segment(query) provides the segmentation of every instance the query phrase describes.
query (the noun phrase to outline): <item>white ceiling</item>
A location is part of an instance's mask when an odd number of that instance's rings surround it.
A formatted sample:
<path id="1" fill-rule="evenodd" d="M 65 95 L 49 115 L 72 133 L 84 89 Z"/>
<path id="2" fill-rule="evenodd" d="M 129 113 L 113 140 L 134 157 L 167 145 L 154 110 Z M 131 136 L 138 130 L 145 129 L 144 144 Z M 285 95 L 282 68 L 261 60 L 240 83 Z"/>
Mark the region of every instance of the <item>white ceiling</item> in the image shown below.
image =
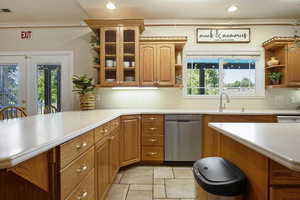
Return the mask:
<path id="1" fill-rule="evenodd" d="M 0 8 L 8 8 L 13 11 L 10 13 L 0 13 L 0 23 L 35 23 L 75 23 L 77 24 L 84 19 L 88 17 L 88 16 L 76 0 L 0 0 Z"/>
<path id="2" fill-rule="evenodd" d="M 12 10 L 12 13 L 0 13 L 0 23 L 4 24 L 45 23 L 58 23 L 60 24 L 73 23 L 77 24 L 87 18 L 133 18 L 156 19 L 230 19 L 228 20 L 237 19 L 300 19 L 300 0 L 111 0 L 117 4 L 117 10 L 108 10 L 105 6 L 108 0 L 0 0 L 0 8 L 8 8 Z M 227 8 L 232 4 L 237 5 L 240 9 L 234 13 L 228 13 Z"/>
<path id="3" fill-rule="evenodd" d="M 108 0 L 78 0 L 83 8 L 87 11 L 90 17 L 101 18 L 133 18 L 156 19 L 204 19 L 222 19 L 226 18 L 243 19 L 283 19 L 300 18 L 300 0 L 111 0 L 117 5 L 117 9 L 112 11 L 105 8 L 105 5 Z M 234 13 L 228 13 L 227 8 L 233 4 L 239 7 L 238 11 Z"/>

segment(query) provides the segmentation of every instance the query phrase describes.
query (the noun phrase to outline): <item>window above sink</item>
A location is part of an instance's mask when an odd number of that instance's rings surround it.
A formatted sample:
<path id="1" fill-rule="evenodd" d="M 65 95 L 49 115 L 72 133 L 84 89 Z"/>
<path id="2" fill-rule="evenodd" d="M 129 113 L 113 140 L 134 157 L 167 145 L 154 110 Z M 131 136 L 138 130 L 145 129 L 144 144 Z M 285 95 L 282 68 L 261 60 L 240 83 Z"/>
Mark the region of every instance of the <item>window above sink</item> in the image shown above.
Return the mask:
<path id="1" fill-rule="evenodd" d="M 196 56 L 187 56 L 185 70 L 185 80 L 184 95 L 188 97 L 214 97 L 220 95 L 220 91 L 224 91 L 231 96 L 235 97 L 263 97 L 265 92 L 264 89 L 264 69 L 259 56 L 255 55 L 245 56 L 233 55 L 235 56 Z"/>

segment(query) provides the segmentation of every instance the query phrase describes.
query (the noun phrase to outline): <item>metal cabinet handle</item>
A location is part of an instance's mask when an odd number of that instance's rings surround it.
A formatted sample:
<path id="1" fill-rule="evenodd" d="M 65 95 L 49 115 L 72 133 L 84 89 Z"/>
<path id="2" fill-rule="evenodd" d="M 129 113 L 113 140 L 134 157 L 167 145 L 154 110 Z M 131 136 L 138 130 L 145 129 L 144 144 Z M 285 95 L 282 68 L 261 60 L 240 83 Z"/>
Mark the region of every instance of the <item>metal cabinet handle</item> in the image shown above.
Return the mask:
<path id="1" fill-rule="evenodd" d="M 152 120 L 156 120 L 156 118 L 152 117 L 148 119 Z"/>
<path id="2" fill-rule="evenodd" d="M 151 131 L 158 129 L 153 127 L 152 128 L 148 128 L 151 130 L 153 130 Z"/>
<path id="3" fill-rule="evenodd" d="M 107 133 L 108 131 L 108 129 L 105 129 L 104 132 Z"/>
<path id="4" fill-rule="evenodd" d="M 157 140 L 158 139 L 154 139 L 152 138 L 148 140 L 151 142 L 156 142 Z"/>
<path id="5" fill-rule="evenodd" d="M 153 157 L 155 156 L 159 153 L 155 152 L 150 152 L 146 154 Z"/>
<path id="6" fill-rule="evenodd" d="M 79 173 L 86 171 L 88 168 L 86 165 L 81 166 L 83 167 L 77 169 L 76 171 Z"/>
<path id="7" fill-rule="evenodd" d="M 84 199 L 86 196 L 87 198 L 88 192 L 84 192 L 79 196 L 76 198 L 79 200 Z"/>
<path id="8" fill-rule="evenodd" d="M 87 146 L 87 142 L 82 142 L 81 144 L 77 144 L 76 147 L 78 150 Z"/>

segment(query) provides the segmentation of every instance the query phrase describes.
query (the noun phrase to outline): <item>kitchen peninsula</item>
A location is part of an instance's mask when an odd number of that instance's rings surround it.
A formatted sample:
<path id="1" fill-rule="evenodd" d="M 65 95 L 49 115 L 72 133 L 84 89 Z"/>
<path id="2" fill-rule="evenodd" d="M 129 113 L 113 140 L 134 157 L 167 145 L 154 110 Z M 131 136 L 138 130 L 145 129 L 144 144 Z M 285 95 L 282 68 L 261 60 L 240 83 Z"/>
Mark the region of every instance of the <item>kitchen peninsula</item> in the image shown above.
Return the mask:
<path id="1" fill-rule="evenodd" d="M 164 160 L 164 114 L 202 114 L 204 122 L 204 129 L 208 127 L 208 123 L 222 117 L 222 121 L 263 122 L 276 122 L 276 115 L 300 115 L 299 111 L 280 110 L 246 111 L 229 110 L 222 112 L 214 110 L 182 110 L 178 109 L 136 110 L 102 110 L 65 112 L 53 114 L 32 116 L 21 119 L 8 120 L 0 122 L 0 170 L 0 200 L 11 200 L 24 199 L 22 200 L 61 199 L 104 199 L 120 167 L 126 166 L 137 163 L 163 164 Z M 269 157 L 294 170 L 300 170 L 299 159 L 292 160 L 276 159 L 268 155 L 267 157 L 261 156 L 264 164 L 268 164 Z M 290 172 L 297 175 L 292 180 L 299 183 L 297 172 Z M 257 175 L 265 181 L 266 173 Z M 294 157 L 296 153 L 288 151 L 289 156 Z M 254 163 L 259 165 L 260 156 Z M 263 194 L 266 190 L 260 190 L 258 194 Z M 204 137 L 203 144 L 209 144 Z M 275 167 L 282 166 L 273 162 Z M 260 197 L 256 199 L 268 199 Z M 279 153 L 276 158 L 281 157 Z M 245 159 L 243 154 L 241 160 Z M 278 154 L 275 148 L 274 153 Z M 288 147 L 294 144 L 297 140 Z"/>
<path id="2" fill-rule="evenodd" d="M 254 199 L 259 200 L 293 200 L 300 199 L 300 139 L 299 135 L 300 131 L 300 125 L 295 123 L 291 124 L 245 123 L 210 123 L 209 126 L 214 130 L 214 134 L 219 138 L 217 155 L 226 159 L 232 162 L 242 169 L 248 179 L 248 191 L 246 199 L 250 200 Z"/>

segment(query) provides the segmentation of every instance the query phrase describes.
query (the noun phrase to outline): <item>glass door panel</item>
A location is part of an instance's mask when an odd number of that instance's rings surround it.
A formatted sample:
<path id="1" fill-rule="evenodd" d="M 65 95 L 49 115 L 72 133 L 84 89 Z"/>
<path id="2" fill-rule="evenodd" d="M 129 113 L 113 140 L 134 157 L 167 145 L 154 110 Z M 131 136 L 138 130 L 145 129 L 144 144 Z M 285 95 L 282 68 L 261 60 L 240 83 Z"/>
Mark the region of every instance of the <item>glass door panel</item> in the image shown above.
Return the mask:
<path id="1" fill-rule="evenodd" d="M 100 60 L 103 60 L 101 70 L 103 70 L 102 77 L 103 81 L 105 85 L 113 85 L 117 83 L 118 75 L 117 76 L 118 50 L 118 28 L 114 27 L 110 28 L 105 28 L 102 30 L 101 39 L 103 45 L 101 53 L 102 55 L 102 59 Z"/>
<path id="2" fill-rule="evenodd" d="M 138 46 L 137 39 L 137 29 L 133 27 L 133 28 L 125 27 L 127 28 L 123 28 L 122 36 L 123 40 L 122 49 L 122 63 L 121 61 L 122 67 L 122 73 L 123 85 L 133 85 L 137 84 L 137 68 L 136 64 L 137 52 L 137 44 Z"/>
<path id="3" fill-rule="evenodd" d="M 43 113 L 49 112 L 49 108 L 50 109 L 54 110 L 60 113 L 61 109 L 61 65 L 59 64 L 52 65 L 46 64 L 39 64 L 37 67 L 37 89 L 38 113 L 44 114 Z"/>
<path id="4" fill-rule="evenodd" d="M 23 56 L 1 56 L 0 59 L 0 109 L 7 106 L 20 106 L 25 108 L 26 110 L 26 101 L 27 103 L 26 95 L 25 78 L 26 80 L 25 65 L 25 57 Z"/>

